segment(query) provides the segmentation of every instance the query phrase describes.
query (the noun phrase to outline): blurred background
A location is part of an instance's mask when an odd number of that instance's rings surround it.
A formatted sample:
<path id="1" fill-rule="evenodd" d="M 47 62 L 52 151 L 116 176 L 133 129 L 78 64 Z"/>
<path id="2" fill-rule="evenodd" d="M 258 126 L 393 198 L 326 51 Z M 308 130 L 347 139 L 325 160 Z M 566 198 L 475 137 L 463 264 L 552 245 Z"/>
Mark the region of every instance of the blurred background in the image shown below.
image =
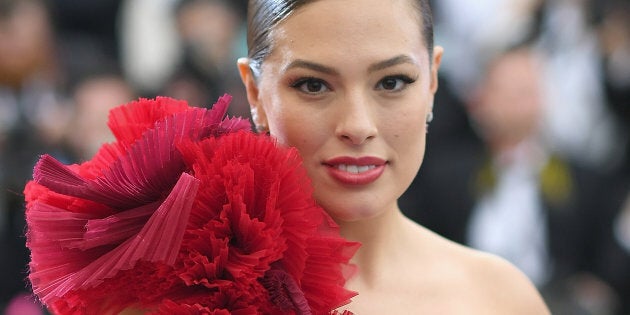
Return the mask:
<path id="1" fill-rule="evenodd" d="M 630 0 L 433 0 L 436 43 L 446 48 L 424 164 L 408 192 L 399 200 L 402 210 L 413 219 L 454 241 L 501 255 L 522 269 L 542 292 L 554 314 L 630 314 Z M 106 125 L 108 109 L 141 97 L 170 96 L 207 108 L 223 93 L 234 95 L 230 115 L 249 117 L 249 109 L 236 68 L 236 58 L 247 55 L 244 23 L 246 0 L 0 0 L 0 311 L 10 315 L 46 314 L 29 293 L 27 281 L 28 252 L 25 247 L 23 189 L 40 154 L 48 153 L 69 164 L 89 160 L 101 144 L 112 140 Z"/>

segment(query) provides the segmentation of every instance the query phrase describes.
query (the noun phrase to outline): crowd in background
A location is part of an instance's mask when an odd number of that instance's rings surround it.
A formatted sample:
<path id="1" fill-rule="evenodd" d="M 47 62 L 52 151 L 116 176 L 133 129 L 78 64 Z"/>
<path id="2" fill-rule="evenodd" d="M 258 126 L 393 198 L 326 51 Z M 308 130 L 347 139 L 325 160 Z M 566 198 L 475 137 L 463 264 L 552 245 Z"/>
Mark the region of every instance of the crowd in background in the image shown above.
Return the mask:
<path id="1" fill-rule="evenodd" d="M 476 1 L 434 0 L 436 43 L 446 48 L 424 164 L 409 191 L 401 198 L 401 209 L 413 219 L 452 240 L 503 256 L 524 271 L 541 291 L 554 314 L 630 314 L 630 0 L 488 0 Z M 244 30 L 246 0 L 0 0 L 0 310 L 8 314 L 43 314 L 30 295 L 27 280 L 28 251 L 25 247 L 23 189 L 40 154 L 48 153 L 65 162 L 75 164 L 90 158 L 102 143 L 112 140 L 106 125 L 108 109 L 138 98 L 162 95 L 188 100 L 191 105 L 208 107 L 224 92 L 234 96 L 230 114 L 249 118 L 249 109 L 236 68 L 236 58 L 247 55 Z"/>

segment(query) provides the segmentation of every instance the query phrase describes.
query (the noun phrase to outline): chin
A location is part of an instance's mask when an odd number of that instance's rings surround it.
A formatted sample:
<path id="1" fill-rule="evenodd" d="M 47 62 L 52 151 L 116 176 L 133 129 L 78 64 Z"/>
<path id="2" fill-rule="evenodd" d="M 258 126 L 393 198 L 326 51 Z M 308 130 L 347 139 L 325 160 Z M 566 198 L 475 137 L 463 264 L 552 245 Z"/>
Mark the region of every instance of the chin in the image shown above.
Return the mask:
<path id="1" fill-rule="evenodd" d="M 364 199 L 360 202 L 335 202 L 328 202 L 324 201 L 319 203 L 326 211 L 338 224 L 345 223 L 351 223 L 369 220 L 377 217 L 381 215 L 387 207 L 375 207 L 374 203 L 370 203 L 367 199 Z"/>

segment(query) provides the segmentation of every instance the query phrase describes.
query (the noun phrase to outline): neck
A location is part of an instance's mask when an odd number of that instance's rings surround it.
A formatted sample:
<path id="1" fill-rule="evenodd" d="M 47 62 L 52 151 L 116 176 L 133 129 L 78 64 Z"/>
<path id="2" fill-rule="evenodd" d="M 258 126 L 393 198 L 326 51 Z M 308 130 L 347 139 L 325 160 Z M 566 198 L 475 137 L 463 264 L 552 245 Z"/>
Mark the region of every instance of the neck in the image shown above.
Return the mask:
<path id="1" fill-rule="evenodd" d="M 342 236 L 349 240 L 360 242 L 361 246 L 351 261 L 358 267 L 358 274 L 353 281 L 358 281 L 365 285 L 370 285 L 375 283 L 379 278 L 383 277 L 382 271 L 388 269 L 384 269 L 385 264 L 389 263 L 401 254 L 400 248 L 405 246 L 405 240 L 404 236 L 408 219 L 401 213 L 398 207 L 395 207 L 374 218 L 360 220 L 353 222 L 340 222 Z"/>
<path id="2" fill-rule="evenodd" d="M 488 145 L 490 149 L 494 155 L 499 155 L 504 152 L 507 152 L 512 150 L 520 144 L 524 139 L 491 139 L 488 143 Z"/>
<path id="3" fill-rule="evenodd" d="M 547 157 L 544 149 L 533 137 L 528 139 L 525 139 L 508 147 L 504 147 L 500 150 L 492 150 L 494 161 L 500 165 L 510 165 L 517 164 L 534 166 L 542 163 Z"/>

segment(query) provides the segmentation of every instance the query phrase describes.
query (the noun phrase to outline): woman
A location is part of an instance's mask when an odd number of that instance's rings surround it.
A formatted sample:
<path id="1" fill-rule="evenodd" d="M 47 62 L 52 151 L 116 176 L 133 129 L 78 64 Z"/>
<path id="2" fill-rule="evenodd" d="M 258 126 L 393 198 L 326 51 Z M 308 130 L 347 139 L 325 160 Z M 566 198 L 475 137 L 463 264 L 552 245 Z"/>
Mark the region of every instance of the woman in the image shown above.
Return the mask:
<path id="1" fill-rule="evenodd" d="M 254 122 L 260 132 L 268 132 L 280 142 L 298 148 L 314 186 L 316 199 L 339 224 L 345 237 L 363 244 L 353 260 L 360 270 L 349 282 L 347 287 L 360 293 L 347 308 L 357 314 L 466 313 L 495 314 L 544 314 L 548 312 L 539 294 L 522 273 L 504 261 L 457 245 L 425 229 L 403 216 L 397 204 L 398 197 L 408 188 L 423 160 L 427 124 L 432 118 L 433 97 L 437 89 L 437 76 L 443 49 L 432 45 L 432 22 L 428 0 L 352 0 L 288 1 L 250 0 L 248 22 L 249 58 L 239 59 L 238 68 L 246 88 Z"/>

